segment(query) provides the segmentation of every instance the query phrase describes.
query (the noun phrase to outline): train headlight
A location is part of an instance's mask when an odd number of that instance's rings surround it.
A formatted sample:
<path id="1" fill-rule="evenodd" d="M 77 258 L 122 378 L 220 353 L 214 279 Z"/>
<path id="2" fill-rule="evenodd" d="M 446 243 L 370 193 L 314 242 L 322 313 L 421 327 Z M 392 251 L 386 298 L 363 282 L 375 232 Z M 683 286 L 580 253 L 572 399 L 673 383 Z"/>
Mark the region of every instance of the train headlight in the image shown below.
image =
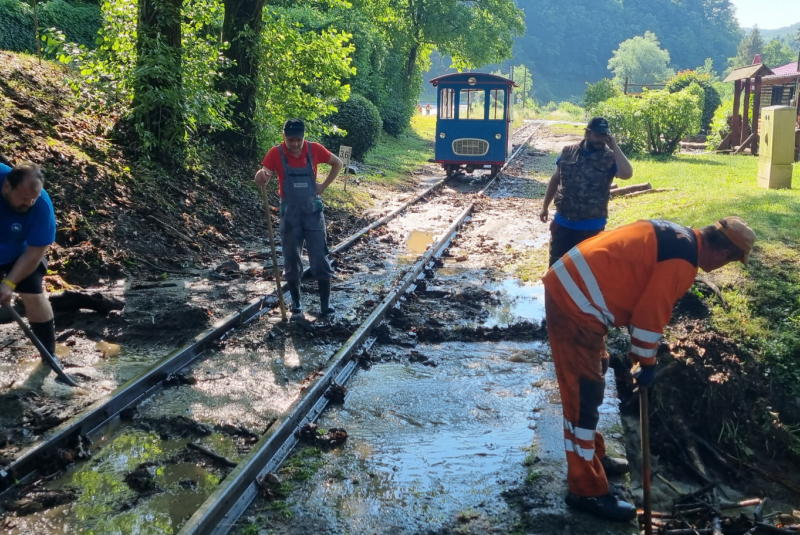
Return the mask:
<path id="1" fill-rule="evenodd" d="M 443 139 L 445 138 L 445 133 L 443 132 L 442 131 L 439 135 L 440 138 Z"/>
<path id="2" fill-rule="evenodd" d="M 500 140 L 502 137 L 503 136 L 499 133 L 498 132 L 495 136 L 495 139 Z"/>

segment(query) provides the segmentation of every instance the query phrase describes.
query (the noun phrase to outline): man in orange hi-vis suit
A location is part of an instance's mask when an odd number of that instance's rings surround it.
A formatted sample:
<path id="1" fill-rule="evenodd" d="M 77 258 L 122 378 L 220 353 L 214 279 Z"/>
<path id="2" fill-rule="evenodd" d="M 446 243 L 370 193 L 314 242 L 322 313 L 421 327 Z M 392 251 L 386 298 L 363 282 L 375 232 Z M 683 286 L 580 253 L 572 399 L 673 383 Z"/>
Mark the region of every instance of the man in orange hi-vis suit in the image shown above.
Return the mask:
<path id="1" fill-rule="evenodd" d="M 640 221 L 599 235 L 581 243 L 556 262 L 543 278 L 545 289 L 546 322 L 563 405 L 569 492 L 566 499 L 568 505 L 610 520 L 629 521 L 636 517 L 635 506 L 610 495 L 606 474 L 627 469 L 627 460 L 606 458 L 603 436 L 596 430 L 605 387 L 604 377 L 608 367 L 605 339 L 608 327 L 627 326 L 631 337 L 630 356 L 634 363 L 634 375 L 639 386 L 648 387 L 655 378 L 657 348 L 664 328 L 669 322 L 674 305 L 692 285 L 699 268 L 709 272 L 737 260 L 745 263 L 757 237 L 742 219 L 732 216 L 700 229 L 687 228 L 667 221 Z"/>

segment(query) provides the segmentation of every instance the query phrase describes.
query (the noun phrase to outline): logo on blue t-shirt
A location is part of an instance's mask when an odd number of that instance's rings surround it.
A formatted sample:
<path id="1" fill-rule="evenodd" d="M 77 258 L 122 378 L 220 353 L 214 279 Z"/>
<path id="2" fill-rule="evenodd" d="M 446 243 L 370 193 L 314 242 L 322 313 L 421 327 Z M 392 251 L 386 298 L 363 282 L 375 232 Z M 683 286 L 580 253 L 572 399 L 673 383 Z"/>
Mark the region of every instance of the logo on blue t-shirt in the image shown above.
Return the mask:
<path id="1" fill-rule="evenodd" d="M 22 225 L 19 223 L 14 223 L 11 227 L 12 232 L 17 233 L 21 232 L 22 230 Z"/>

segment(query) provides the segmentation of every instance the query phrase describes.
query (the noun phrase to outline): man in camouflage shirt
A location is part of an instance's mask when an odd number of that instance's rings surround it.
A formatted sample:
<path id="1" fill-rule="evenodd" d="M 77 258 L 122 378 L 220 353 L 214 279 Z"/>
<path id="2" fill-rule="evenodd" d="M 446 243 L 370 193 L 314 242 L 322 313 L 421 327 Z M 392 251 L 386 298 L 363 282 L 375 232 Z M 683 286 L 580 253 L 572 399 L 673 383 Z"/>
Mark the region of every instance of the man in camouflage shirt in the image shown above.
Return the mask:
<path id="1" fill-rule="evenodd" d="M 565 147 L 556 163 L 557 167 L 549 182 L 540 216 L 542 222 L 548 221 L 550 203 L 554 198 L 557 212 L 550 226 L 551 236 L 549 255 L 550 266 L 580 242 L 598 234 L 604 230 L 607 221 L 611 182 L 614 178 L 629 179 L 633 174 L 632 166 L 617 144 L 609 129 L 608 121 L 602 117 L 594 117 L 588 122 L 583 142 Z"/>

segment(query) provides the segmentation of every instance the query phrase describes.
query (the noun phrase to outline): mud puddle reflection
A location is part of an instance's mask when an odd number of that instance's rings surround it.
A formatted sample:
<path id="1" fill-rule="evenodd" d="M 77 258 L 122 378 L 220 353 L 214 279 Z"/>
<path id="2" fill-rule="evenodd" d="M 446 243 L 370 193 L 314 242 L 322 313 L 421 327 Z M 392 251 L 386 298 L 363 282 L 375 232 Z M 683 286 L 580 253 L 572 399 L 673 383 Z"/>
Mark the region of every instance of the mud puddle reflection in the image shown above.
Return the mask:
<path id="1" fill-rule="evenodd" d="M 546 372 L 543 365 L 522 361 L 514 356 L 542 351 L 542 343 L 448 343 L 416 348 L 437 362 L 437 367 L 393 363 L 377 365 L 360 373 L 348 383 L 349 393 L 343 406 L 333 408 L 324 414 L 319 423 L 321 428 L 344 427 L 350 435 L 344 449 L 323 454 L 324 466 L 308 481 L 299 485 L 286 501 L 291 515 L 274 513 L 274 504 L 260 504 L 265 510 L 247 514 L 262 514 L 273 533 L 411 533 L 452 523 L 467 510 L 477 510 L 495 516 L 507 509 L 500 492 L 526 475 L 523 461 L 534 438 L 534 409 L 547 401 L 536 387 Z"/>

